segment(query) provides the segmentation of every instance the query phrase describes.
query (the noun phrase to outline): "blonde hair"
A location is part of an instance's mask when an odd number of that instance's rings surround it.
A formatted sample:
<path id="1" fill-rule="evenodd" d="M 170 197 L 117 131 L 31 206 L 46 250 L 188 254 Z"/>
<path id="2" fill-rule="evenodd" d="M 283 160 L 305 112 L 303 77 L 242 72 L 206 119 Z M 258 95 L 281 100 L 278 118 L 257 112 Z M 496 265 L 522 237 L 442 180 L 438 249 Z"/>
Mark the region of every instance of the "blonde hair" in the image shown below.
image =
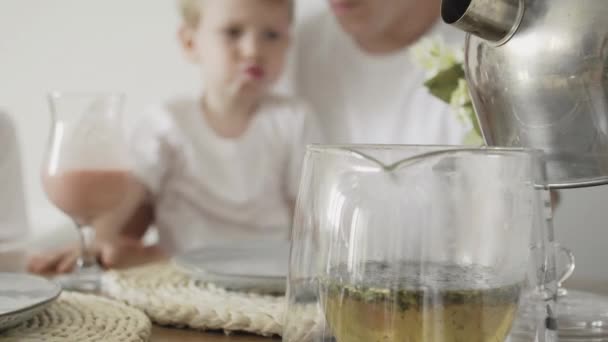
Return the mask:
<path id="1" fill-rule="evenodd" d="M 202 0 L 179 0 L 179 9 L 183 20 L 185 24 L 191 27 L 197 26 L 200 21 L 201 15 L 201 10 L 202 3 L 201 5 Z"/>
<path id="2" fill-rule="evenodd" d="M 183 20 L 185 24 L 191 27 L 196 27 L 199 23 L 201 19 L 202 13 L 202 4 L 204 0 L 179 0 L 179 9 Z M 294 14 L 294 0 L 274 0 L 277 1 L 287 1 L 290 8 L 290 17 L 293 18 Z M 221 0 L 213 0 L 216 1 L 223 1 Z"/>

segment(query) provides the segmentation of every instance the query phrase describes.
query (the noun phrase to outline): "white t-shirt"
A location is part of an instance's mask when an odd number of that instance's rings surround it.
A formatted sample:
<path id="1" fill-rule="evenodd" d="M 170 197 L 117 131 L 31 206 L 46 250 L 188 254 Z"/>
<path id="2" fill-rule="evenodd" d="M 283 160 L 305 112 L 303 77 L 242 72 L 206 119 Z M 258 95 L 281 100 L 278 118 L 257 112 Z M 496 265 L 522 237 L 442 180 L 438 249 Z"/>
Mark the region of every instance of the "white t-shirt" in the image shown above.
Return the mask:
<path id="1" fill-rule="evenodd" d="M 15 240 L 25 237 L 28 233 L 29 224 L 27 218 L 22 177 L 20 156 L 15 128 L 11 119 L 8 115 L 0 111 L 0 190 L 0 231 L 0 242 Z"/>
<path id="2" fill-rule="evenodd" d="M 212 243 L 238 239 L 287 239 L 292 222 L 292 208 L 297 194 L 302 163 L 306 144 L 319 141 L 318 130 L 305 106 L 286 97 L 270 96 L 261 103 L 244 135 L 233 140 L 219 136 L 207 124 L 199 102 L 195 99 L 183 99 L 153 107 L 138 120 L 134 121 L 129 133 L 138 178 L 146 185 L 153 198 L 160 244 L 170 253 L 177 253 Z"/>
<path id="3" fill-rule="evenodd" d="M 342 29 L 330 13 L 324 13 L 311 18 L 303 24 L 296 38 L 295 62 L 293 69 L 294 92 L 312 106 L 324 131 L 325 137 L 329 143 L 417 144 L 461 144 L 470 127 L 460 122 L 447 104 L 432 96 L 424 86 L 426 72 L 414 63 L 408 48 L 386 55 L 371 55 L 362 51 Z M 464 44 L 464 35 L 440 23 L 427 36 L 440 34 L 448 44 Z"/>

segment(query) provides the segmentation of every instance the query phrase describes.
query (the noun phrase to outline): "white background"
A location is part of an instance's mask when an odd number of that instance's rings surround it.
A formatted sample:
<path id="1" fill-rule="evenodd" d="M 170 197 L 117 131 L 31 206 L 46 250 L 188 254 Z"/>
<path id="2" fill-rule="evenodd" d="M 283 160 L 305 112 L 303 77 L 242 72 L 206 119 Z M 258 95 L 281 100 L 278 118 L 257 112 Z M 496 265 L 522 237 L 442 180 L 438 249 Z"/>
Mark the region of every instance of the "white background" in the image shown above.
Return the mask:
<path id="1" fill-rule="evenodd" d="M 196 92 L 198 85 L 196 69 L 184 62 L 175 38 L 178 21 L 174 0 L 0 0 L 0 106 L 8 111 L 16 120 L 24 156 L 23 160 L 29 209 L 35 229 L 64 220 L 63 216 L 54 210 L 45 199 L 39 183 L 39 169 L 50 122 L 44 93 L 52 89 L 77 90 L 122 90 L 129 96 L 128 111 L 136 111 L 147 103 L 175 94 Z M 556 217 L 558 239 L 574 249 L 578 259 L 579 268 L 576 274 L 579 278 L 600 278 L 608 281 L 608 231 L 606 223 L 608 216 L 608 188 L 567 191 Z M 298 0 L 299 16 L 319 7 L 323 0 Z"/>

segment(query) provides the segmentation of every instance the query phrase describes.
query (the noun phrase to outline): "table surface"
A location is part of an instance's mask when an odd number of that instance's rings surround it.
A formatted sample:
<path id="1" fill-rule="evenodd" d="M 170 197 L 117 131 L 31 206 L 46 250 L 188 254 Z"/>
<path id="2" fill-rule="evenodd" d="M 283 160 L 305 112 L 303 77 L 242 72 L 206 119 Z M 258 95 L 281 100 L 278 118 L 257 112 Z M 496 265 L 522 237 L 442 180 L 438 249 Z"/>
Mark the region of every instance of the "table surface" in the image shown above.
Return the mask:
<path id="1" fill-rule="evenodd" d="M 227 336 L 221 333 L 208 333 L 182 329 L 176 329 L 154 326 L 152 333 L 152 337 L 151 342 L 172 342 L 174 341 L 185 342 L 265 342 L 280 341 L 280 338 L 268 338 L 249 335 L 235 335 Z M 608 295 L 608 281 L 597 281 L 586 279 L 571 280 L 566 284 L 566 288 L 579 289 Z"/>
<path id="2" fill-rule="evenodd" d="M 280 341 L 280 338 L 268 338 L 250 335 L 234 335 L 228 336 L 222 333 L 206 333 L 189 330 L 166 328 L 157 326 L 153 326 L 151 342 L 171 342 L 175 341 L 182 342 L 256 342 L 273 342 Z"/>

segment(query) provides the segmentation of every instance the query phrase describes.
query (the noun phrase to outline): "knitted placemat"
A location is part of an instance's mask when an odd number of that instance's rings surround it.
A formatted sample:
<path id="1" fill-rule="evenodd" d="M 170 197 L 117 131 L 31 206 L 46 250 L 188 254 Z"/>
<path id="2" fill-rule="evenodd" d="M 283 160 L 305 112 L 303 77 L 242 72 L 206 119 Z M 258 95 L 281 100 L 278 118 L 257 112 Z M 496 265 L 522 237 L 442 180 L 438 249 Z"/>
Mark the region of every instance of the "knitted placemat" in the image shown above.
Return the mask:
<path id="1" fill-rule="evenodd" d="M 123 271 L 114 271 L 104 274 L 102 281 L 103 292 L 111 297 L 125 302 L 145 312 L 156 324 L 190 328 L 200 330 L 223 330 L 227 333 L 234 332 L 245 332 L 266 336 L 281 335 L 285 308 L 285 298 L 251 293 L 231 292 L 213 285 L 201 283 L 181 271 L 171 263 L 161 263 Z M 302 329 L 306 330 L 316 323 L 317 317 L 315 307 L 301 315 Z"/>
<path id="2" fill-rule="evenodd" d="M 141 312 L 122 303 L 101 297 L 68 292 L 64 292 L 57 301 L 28 321 L 6 331 L 0 334 L 0 342 L 24 341 L 71 342 L 114 341 L 119 342 L 139 342 L 148 341 L 151 333 L 151 324 L 148 318 Z"/>

